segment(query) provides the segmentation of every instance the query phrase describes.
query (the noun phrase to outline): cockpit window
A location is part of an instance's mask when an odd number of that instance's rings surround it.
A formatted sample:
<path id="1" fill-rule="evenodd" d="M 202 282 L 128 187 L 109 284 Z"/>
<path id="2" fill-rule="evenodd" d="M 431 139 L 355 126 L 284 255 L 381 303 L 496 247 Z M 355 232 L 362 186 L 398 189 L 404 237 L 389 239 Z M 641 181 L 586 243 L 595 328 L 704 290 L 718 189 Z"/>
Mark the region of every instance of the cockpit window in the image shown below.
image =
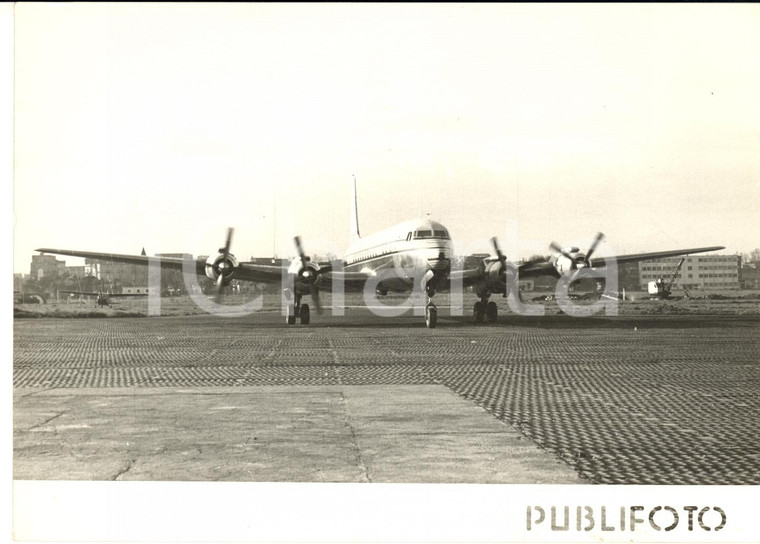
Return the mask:
<path id="1" fill-rule="evenodd" d="M 438 229 L 434 230 L 419 230 L 414 233 L 414 239 L 435 238 L 439 238 L 448 239 L 449 236 L 447 231 L 444 229 Z"/>

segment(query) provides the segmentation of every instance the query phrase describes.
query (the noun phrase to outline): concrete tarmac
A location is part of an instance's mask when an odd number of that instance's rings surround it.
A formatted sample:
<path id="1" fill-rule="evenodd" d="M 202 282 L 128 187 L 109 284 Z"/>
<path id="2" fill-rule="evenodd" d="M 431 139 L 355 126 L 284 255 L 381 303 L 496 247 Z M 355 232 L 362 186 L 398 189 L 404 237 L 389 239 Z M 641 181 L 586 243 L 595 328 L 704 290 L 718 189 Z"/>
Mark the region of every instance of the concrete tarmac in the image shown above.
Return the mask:
<path id="1" fill-rule="evenodd" d="M 309 326 L 286 327 L 275 312 L 231 320 L 212 316 L 105 319 L 21 319 L 14 321 L 14 479 L 25 479 L 520 483 L 760 483 L 759 324 L 757 317 L 570 318 L 564 315 L 541 318 L 504 317 L 498 324 L 474 326 L 467 318 L 442 317 L 438 329 L 426 330 L 419 317 L 380 318 L 358 310 L 339 318 L 322 316 Z"/>
<path id="2" fill-rule="evenodd" d="M 188 389 L 166 388 L 113 388 L 56 389 L 40 392 L 18 391 L 15 402 L 16 454 L 15 479 L 159 480 L 351 482 L 458 482 L 467 481 L 513 483 L 581 483 L 578 474 L 569 466 L 477 407 L 441 385 L 379 386 L 212 387 Z"/>

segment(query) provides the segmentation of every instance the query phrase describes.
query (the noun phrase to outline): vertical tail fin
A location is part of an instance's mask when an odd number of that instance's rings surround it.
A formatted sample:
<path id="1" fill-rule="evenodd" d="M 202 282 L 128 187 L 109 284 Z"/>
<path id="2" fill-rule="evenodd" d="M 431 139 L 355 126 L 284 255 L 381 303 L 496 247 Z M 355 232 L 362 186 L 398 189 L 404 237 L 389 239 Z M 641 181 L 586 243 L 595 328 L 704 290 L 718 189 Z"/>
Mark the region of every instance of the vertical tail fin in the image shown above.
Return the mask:
<path id="1" fill-rule="evenodd" d="M 352 206 L 351 219 L 351 237 L 352 243 L 360 239 L 360 234 L 358 218 L 358 207 L 357 196 L 356 179 L 353 175 L 352 193 L 351 206 Z"/>

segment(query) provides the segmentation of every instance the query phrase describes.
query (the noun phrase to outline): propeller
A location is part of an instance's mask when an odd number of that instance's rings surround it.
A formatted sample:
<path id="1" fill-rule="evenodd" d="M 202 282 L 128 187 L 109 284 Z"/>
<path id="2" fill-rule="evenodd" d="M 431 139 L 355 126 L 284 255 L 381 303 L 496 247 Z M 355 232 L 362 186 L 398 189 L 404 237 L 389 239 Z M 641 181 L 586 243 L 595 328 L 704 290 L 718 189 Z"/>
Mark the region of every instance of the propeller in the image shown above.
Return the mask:
<path id="1" fill-rule="evenodd" d="M 503 252 L 498 241 L 497 237 L 493 236 L 491 239 L 498 262 L 501 263 L 500 273 L 500 281 L 503 281 L 504 285 L 504 296 L 506 297 L 508 293 L 510 285 L 515 278 L 513 269 L 507 265 L 507 257 Z M 503 280 L 501 279 L 503 273 Z"/>
<path id="2" fill-rule="evenodd" d="M 224 272 L 229 265 L 228 257 L 229 257 L 233 232 L 234 228 L 228 228 L 226 241 L 224 247 L 219 249 L 223 256 L 218 265 L 219 273 L 216 282 L 215 302 L 218 304 L 221 302 L 223 287 L 225 276 Z"/>
<path id="3" fill-rule="evenodd" d="M 572 255 L 568 253 L 565 249 L 560 246 L 555 242 L 552 241 L 550 244 L 550 248 L 555 251 L 561 254 L 565 257 L 572 261 L 574 260 Z"/>
<path id="4" fill-rule="evenodd" d="M 309 258 L 305 253 L 301 241 L 300 236 L 295 236 L 294 241 L 302 266 L 299 274 L 301 278 L 311 285 L 311 296 L 317 311 L 319 315 L 322 315 L 323 311 L 320 298 L 319 283 L 318 281 L 320 273 L 326 271 L 322 269 L 313 270 L 308 266 Z"/>
<path id="5" fill-rule="evenodd" d="M 555 242 L 551 242 L 550 248 L 559 253 L 571 261 L 574 269 L 576 269 L 574 273 L 570 278 L 571 282 L 575 280 L 580 270 L 591 266 L 590 259 L 597 248 L 604 238 L 604 233 L 598 232 L 594 240 L 588 250 L 585 254 L 580 253 L 575 255 L 575 256 L 569 253 Z"/>

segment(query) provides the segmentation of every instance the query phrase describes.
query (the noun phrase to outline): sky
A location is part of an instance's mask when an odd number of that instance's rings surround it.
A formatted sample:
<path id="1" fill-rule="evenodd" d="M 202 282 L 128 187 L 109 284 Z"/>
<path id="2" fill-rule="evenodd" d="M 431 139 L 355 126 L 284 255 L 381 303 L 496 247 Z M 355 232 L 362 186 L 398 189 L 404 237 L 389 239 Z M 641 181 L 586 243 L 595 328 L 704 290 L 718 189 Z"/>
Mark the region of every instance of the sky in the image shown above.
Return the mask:
<path id="1" fill-rule="evenodd" d="M 725 244 L 727 254 L 760 248 L 760 9 L 757 4 L 615 4 L 599 5 L 479 4 L 398 5 L 334 4 L 20 4 L 15 4 L 13 138 L 14 272 L 27 272 L 36 247 L 131 253 L 185 252 L 210 255 L 223 245 L 227 226 L 236 228 L 232 250 L 240 258 L 294 255 L 293 235 L 301 235 L 308 253 L 342 255 L 349 242 L 351 179 L 356 175 L 361 231 L 367 234 L 410 218 L 428 215 L 448 226 L 459 254 L 489 250 L 489 237 L 498 236 L 511 260 L 549 252 L 549 241 L 585 247 L 599 230 L 605 233 L 607 255 Z"/>

